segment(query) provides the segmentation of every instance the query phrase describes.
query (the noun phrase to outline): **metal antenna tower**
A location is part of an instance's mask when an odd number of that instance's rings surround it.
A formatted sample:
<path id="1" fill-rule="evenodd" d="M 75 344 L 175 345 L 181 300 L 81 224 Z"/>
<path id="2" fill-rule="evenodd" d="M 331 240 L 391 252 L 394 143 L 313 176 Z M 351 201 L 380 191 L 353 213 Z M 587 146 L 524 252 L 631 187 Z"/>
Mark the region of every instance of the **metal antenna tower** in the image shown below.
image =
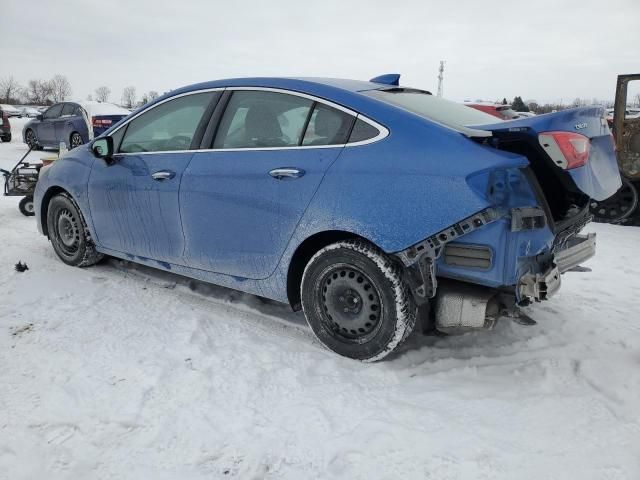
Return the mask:
<path id="1" fill-rule="evenodd" d="M 438 79 L 438 83 L 437 96 L 442 98 L 443 94 L 443 76 L 445 61 L 441 60 L 440 62 Z"/>

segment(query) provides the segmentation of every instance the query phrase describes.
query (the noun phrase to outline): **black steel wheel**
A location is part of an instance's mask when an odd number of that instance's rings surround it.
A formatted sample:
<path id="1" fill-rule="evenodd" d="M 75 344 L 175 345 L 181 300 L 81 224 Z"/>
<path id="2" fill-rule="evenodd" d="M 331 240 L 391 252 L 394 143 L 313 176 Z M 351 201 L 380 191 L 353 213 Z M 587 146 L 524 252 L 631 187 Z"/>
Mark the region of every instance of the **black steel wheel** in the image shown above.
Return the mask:
<path id="1" fill-rule="evenodd" d="M 320 287 L 316 293 L 319 297 L 317 301 L 323 305 L 325 313 L 321 318 L 325 328 L 330 329 L 336 337 L 345 342 L 365 342 L 375 335 L 377 329 L 380 325 L 380 317 L 382 300 L 380 293 L 372 281 L 361 269 L 345 263 L 337 263 L 324 269 L 320 283 Z"/>
<path id="2" fill-rule="evenodd" d="M 34 204 L 32 196 L 23 197 L 19 203 L 19 209 L 22 214 L 26 216 L 34 216 L 35 214 Z"/>
<path id="3" fill-rule="evenodd" d="M 76 132 L 73 132 L 70 137 L 70 141 L 69 146 L 70 144 L 70 149 L 73 149 L 83 144 L 84 143 L 80 134 Z"/>
<path id="4" fill-rule="evenodd" d="M 55 196 L 50 201 L 47 212 L 47 226 L 48 234 L 55 252 L 63 262 L 69 265 L 82 267 L 92 265 L 101 260 L 103 255 L 96 251 L 90 236 L 83 217 L 78 207 L 69 195 L 63 193 Z"/>
<path id="5" fill-rule="evenodd" d="M 27 129 L 25 133 L 25 142 L 29 147 L 34 149 L 38 146 L 37 139 L 35 133 L 32 129 Z"/>
<path id="6" fill-rule="evenodd" d="M 596 222 L 605 223 L 622 223 L 633 214 L 638 205 L 638 193 L 636 188 L 632 182 L 626 178 L 622 176 L 622 186 L 614 195 L 603 201 L 599 201 L 592 200 L 590 206 L 590 211 Z"/>
<path id="7" fill-rule="evenodd" d="M 327 246 L 311 258 L 304 272 L 301 289 L 302 306 L 311 328 L 322 343 L 330 349 L 341 355 L 356 359 L 372 361 L 382 359 L 398 347 L 411 332 L 415 324 L 416 308 L 408 288 L 402 279 L 400 267 L 374 246 L 362 240 L 348 240 Z"/>

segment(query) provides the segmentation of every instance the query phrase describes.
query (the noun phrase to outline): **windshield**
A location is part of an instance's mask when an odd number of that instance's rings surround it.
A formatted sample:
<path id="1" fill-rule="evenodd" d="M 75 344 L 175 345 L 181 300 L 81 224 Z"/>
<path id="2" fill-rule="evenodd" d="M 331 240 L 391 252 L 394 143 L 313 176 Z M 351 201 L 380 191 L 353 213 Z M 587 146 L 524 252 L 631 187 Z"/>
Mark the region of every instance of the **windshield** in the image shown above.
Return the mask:
<path id="1" fill-rule="evenodd" d="M 410 111 L 428 119 L 438 122 L 456 130 L 466 126 L 474 125 L 494 124 L 500 122 L 496 117 L 458 103 L 434 96 L 421 90 L 406 88 L 393 88 L 382 90 L 369 90 L 362 93 L 388 103 Z"/>

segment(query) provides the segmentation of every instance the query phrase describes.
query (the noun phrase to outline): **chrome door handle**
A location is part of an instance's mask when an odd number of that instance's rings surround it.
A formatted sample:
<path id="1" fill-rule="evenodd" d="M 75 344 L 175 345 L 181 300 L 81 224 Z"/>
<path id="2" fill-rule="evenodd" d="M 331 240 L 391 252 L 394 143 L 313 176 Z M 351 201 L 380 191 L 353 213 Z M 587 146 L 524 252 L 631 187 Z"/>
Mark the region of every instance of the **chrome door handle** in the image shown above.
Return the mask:
<path id="1" fill-rule="evenodd" d="M 292 178 L 299 178 L 305 174 L 304 170 L 293 168 L 277 168 L 270 171 L 269 174 L 273 177 L 277 179 Z"/>
<path id="2" fill-rule="evenodd" d="M 175 176 L 175 172 L 164 170 L 160 170 L 162 171 L 155 172 L 151 175 L 154 180 L 156 180 L 160 181 L 173 178 Z"/>

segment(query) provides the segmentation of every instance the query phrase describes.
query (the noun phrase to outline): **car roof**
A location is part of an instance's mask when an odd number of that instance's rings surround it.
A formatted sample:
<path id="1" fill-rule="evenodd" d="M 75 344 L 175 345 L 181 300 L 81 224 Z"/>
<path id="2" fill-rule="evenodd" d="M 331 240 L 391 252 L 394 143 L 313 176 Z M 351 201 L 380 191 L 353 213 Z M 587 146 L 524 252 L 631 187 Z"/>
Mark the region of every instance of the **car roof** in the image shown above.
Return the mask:
<path id="1" fill-rule="evenodd" d="M 388 87 L 388 85 L 379 83 L 375 83 L 368 81 L 333 78 L 309 77 L 248 77 L 246 78 L 235 78 L 218 80 L 200 83 L 187 86 L 168 92 L 169 95 L 210 88 L 233 87 L 251 87 L 278 88 L 305 91 L 309 91 L 322 90 L 327 87 L 343 91 L 356 92 L 364 91 Z"/>

